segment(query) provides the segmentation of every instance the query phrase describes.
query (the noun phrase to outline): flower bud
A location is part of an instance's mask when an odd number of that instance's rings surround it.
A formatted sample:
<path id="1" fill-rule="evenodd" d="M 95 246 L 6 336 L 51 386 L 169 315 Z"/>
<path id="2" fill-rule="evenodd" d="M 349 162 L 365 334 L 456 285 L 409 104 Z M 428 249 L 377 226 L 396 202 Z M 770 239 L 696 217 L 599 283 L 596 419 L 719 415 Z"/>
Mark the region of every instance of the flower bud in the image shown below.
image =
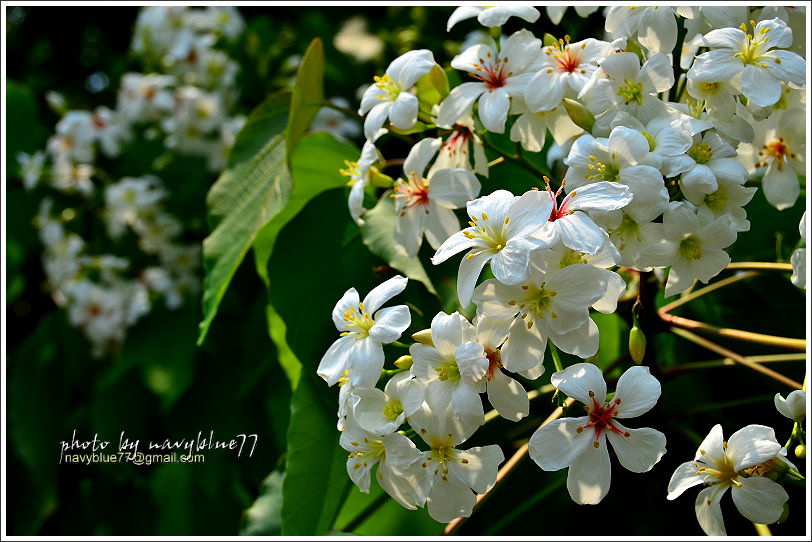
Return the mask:
<path id="1" fill-rule="evenodd" d="M 425 329 L 420 331 L 413 334 L 412 337 L 415 341 L 428 346 L 434 346 L 432 338 L 430 329 Z"/>
<path id="2" fill-rule="evenodd" d="M 449 82 L 446 73 L 440 66 L 435 64 L 429 72 L 419 79 L 416 85 L 417 95 L 421 109 L 427 111 L 431 111 L 433 106 L 439 104 L 449 93 Z"/>
<path id="3" fill-rule="evenodd" d="M 789 509 L 788 502 L 785 502 L 783 506 L 783 510 L 781 515 L 777 521 L 778 524 L 785 522 L 789 515 Z"/>
<path id="4" fill-rule="evenodd" d="M 632 358 L 637 365 L 641 364 L 644 358 L 645 354 L 647 341 L 645 336 L 641 329 L 635 324 L 631 329 L 629 336 L 629 351 Z"/>
<path id="5" fill-rule="evenodd" d="M 595 117 L 581 102 L 567 98 L 563 98 L 563 105 L 572 121 L 578 126 L 588 132 L 591 132 L 595 122 Z"/>
<path id="6" fill-rule="evenodd" d="M 368 173 L 368 178 L 371 185 L 377 187 L 381 187 L 386 188 L 391 187 L 394 183 L 394 179 L 391 177 L 383 173 L 374 166 L 370 166 Z"/>
<path id="7" fill-rule="evenodd" d="M 796 456 L 800 459 L 805 459 L 806 453 L 805 445 L 804 444 L 800 444 L 795 447 L 794 452 Z"/>
<path id="8" fill-rule="evenodd" d="M 627 52 L 632 52 L 636 54 L 642 65 L 646 61 L 645 57 L 641 48 L 637 41 L 628 38 L 625 50 L 623 51 Z"/>
<path id="9" fill-rule="evenodd" d="M 404 355 L 397 359 L 393 364 L 400 369 L 408 369 L 412 367 L 413 361 L 411 355 Z"/>

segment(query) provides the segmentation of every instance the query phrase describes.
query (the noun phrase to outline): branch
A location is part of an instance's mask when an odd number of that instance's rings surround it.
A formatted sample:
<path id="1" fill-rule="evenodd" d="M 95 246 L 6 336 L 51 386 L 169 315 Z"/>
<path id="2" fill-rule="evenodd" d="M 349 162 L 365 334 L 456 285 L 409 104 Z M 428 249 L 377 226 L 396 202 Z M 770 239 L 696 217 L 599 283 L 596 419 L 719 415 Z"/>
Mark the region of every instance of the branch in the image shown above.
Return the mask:
<path id="1" fill-rule="evenodd" d="M 730 328 L 724 328 L 697 321 L 660 312 L 660 316 L 664 321 L 673 326 L 715 335 L 726 338 L 747 342 L 751 342 L 781 347 L 794 350 L 806 351 L 806 340 L 762 334 Z"/>
<path id="2" fill-rule="evenodd" d="M 663 375 L 671 376 L 695 370 L 708 369 L 738 365 L 732 358 L 725 358 L 723 359 L 683 364 L 667 367 L 661 370 Z M 749 360 L 756 363 L 768 363 L 798 361 L 803 361 L 807 358 L 805 353 L 800 353 L 796 354 L 785 354 L 767 355 L 743 356 Z"/>
<path id="3" fill-rule="evenodd" d="M 495 483 L 489 491 L 483 494 L 477 495 L 477 500 L 474 506 L 472 513 L 481 505 L 483 501 L 491 495 L 510 473 L 524 458 L 528 454 L 529 448 L 528 443 L 524 443 L 513 455 L 498 471 Z M 565 409 L 574 403 L 574 399 L 568 398 L 565 402 L 563 407 L 559 407 L 538 427 L 541 427 L 559 418 L 563 413 Z M 443 535 L 451 535 L 455 533 L 466 520 L 468 518 L 457 518 L 449 523 L 443 531 Z"/>
<path id="4" fill-rule="evenodd" d="M 795 389 L 802 389 L 802 385 L 796 381 L 728 349 L 711 341 L 689 331 L 675 327 L 671 327 L 669 331 L 685 339 L 745 366 L 764 374 Z"/>

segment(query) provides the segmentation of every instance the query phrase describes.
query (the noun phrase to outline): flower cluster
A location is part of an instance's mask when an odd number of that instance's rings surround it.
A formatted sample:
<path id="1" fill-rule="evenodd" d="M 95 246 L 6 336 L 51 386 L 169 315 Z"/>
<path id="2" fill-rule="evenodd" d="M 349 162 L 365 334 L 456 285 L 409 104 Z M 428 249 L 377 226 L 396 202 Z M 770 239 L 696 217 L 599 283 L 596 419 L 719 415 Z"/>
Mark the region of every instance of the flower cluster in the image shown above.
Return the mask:
<path id="1" fill-rule="evenodd" d="M 64 208 L 51 196 L 44 196 L 37 221 L 44 247 L 43 264 L 50 291 L 56 303 L 68 309 L 70 322 L 84 331 L 98 357 L 115 349 L 124 340 L 126 329 L 149 311 L 153 302 L 160 297 L 169 309 L 176 309 L 199 290 L 199 245 L 183 243 L 183 224 L 163 207 L 170 195 L 160 177 L 146 171 L 158 172 L 170 153 L 205 157 L 210 171 L 218 172 L 244 119 L 228 114 L 238 94 L 236 84 L 237 64 L 219 47 L 242 32 L 243 22 L 234 7 L 210 7 L 203 9 L 152 6 L 140 11 L 131 50 L 149 72 L 125 74 L 121 79 L 115 110 L 102 106 L 92 110 L 67 110 L 59 96 L 51 95 L 52 106 L 62 115 L 44 151 L 17 156 L 26 189 L 45 186 L 59 194 Z M 147 140 L 161 140 L 166 155 L 128 176 L 115 179 L 103 169 L 132 147 Z M 123 245 L 132 233 L 144 266 L 135 270 L 128 259 L 110 253 L 98 254 L 99 238 L 85 239 L 78 231 L 81 220 L 101 220 L 114 249 Z"/>
<path id="2" fill-rule="evenodd" d="M 323 357 L 317 372 L 331 385 L 340 384 L 339 424 L 351 479 L 366 492 L 374 464 L 381 487 L 408 509 L 425 505 L 438 522 L 469 515 L 478 495 L 492 487 L 503 454 L 496 445 L 464 450 L 458 448 L 486 421 L 482 393 L 500 416 L 516 422 L 529 414 L 528 395 L 517 376 L 532 380 L 544 374 L 545 351 L 553 352 L 557 369 L 550 381 L 560 391 L 584 404 L 586 416 L 558 419 L 538 429 L 529 442 L 530 455 L 544 471 L 569 467 L 567 487 L 575 503 L 596 504 L 606 496 L 610 483 L 609 443 L 623 467 L 638 473 L 650 471 L 665 453 L 665 436 L 655 429 L 628 429 L 618 421 L 639 416 L 655 406 L 661 385 L 642 365 L 626 370 L 610 397 L 599 368 L 588 362 L 561 367 L 558 350 L 588 360 L 599 351 L 599 330 L 589 311 L 614 313 L 627 285 L 620 268 L 641 272 L 668 269 L 664 292 L 671 297 L 719 274 L 731 261 L 726 249 L 751 227 L 745 209 L 761 183 L 766 199 L 779 210 L 794 206 L 804 165 L 805 60 L 791 48 L 794 31 L 779 13 L 722 8 L 608 7 L 604 39 L 539 38 L 527 28 L 493 40 L 510 16 L 533 24 L 541 15 L 533 7 L 458 8 L 450 17 L 447 30 L 473 17 L 492 31 L 478 43 L 468 43 L 450 62 L 462 82 L 452 88 L 431 50 L 412 50 L 395 59 L 364 93 L 360 107 L 366 140 L 360 159 L 350 167 L 350 213 L 359 224 L 365 220 L 364 196 L 395 198 L 393 242 L 405 256 L 417 257 L 425 236 L 436 266 L 462 253 L 456 285 L 460 312 L 437 314 L 391 371 L 385 369 L 384 344 L 396 343 L 412 321 L 406 305 L 380 309 L 384 302 L 406 289 L 406 278 L 396 277 L 375 288 L 362 303 L 351 288 L 332 312 L 340 336 Z M 717 501 L 729 486 L 743 515 L 763 524 L 777 521 L 787 493 L 767 475 L 785 460 L 770 428 L 751 426 L 731 436 L 730 447 L 722 444 L 720 427 L 713 430 L 694 461 L 680 467 L 669 489 L 669 499 L 698 482 L 712 485 L 701 493 L 700 525 L 708 532 L 723 532 Z M 391 179 L 374 166 L 383 162 L 376 146 L 387 133 L 419 137 L 406 156 L 400 178 Z M 514 161 L 536 176 L 518 195 L 499 185 L 498 164 Z M 563 157 L 564 178 L 557 179 L 532 155 L 546 149 Z M 691 51 L 672 61 L 679 37 Z M 476 312 L 470 320 L 462 314 L 472 301 Z M 501 156 L 488 164 L 485 147 Z M 458 219 L 463 208 L 470 219 L 464 228 Z M 509 141 L 515 143 L 515 154 L 502 150 Z M 770 501 L 762 510 L 747 502 Z M 378 381 L 394 374 L 381 391 Z M 561 19 L 563 7 L 549 15 Z"/>

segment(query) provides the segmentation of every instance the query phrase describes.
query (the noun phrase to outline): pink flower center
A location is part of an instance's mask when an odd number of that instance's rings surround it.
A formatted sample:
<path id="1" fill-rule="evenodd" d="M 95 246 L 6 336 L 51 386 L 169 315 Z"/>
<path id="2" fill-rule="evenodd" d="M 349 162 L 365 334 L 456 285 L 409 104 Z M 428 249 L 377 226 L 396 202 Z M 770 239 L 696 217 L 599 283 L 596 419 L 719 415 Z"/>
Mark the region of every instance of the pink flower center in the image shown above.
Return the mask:
<path id="1" fill-rule="evenodd" d="M 486 376 L 489 381 L 493 379 L 494 373 L 498 370 L 503 367 L 501 360 L 501 355 L 499 350 L 486 349 L 485 352 L 486 357 L 489 361 L 489 365 L 486 374 Z"/>
<path id="2" fill-rule="evenodd" d="M 466 143 L 473 138 L 471 131 L 466 127 L 459 125 L 455 125 L 454 130 L 441 148 L 453 156 L 456 152 L 461 150 L 464 154 L 466 151 Z"/>
<path id="3" fill-rule="evenodd" d="M 783 169 L 786 158 L 795 158 L 795 153 L 791 153 L 783 138 L 779 138 L 764 145 L 759 153 L 761 159 L 760 163 L 756 164 L 756 167 L 767 166 L 771 162 L 775 164 L 779 171 Z"/>
<path id="4" fill-rule="evenodd" d="M 478 64 L 474 64 L 474 68 L 480 73 L 470 73 L 471 76 L 485 83 L 489 91 L 505 86 L 507 78 L 511 77 L 513 72 L 507 72 L 506 68 L 508 61 L 507 57 L 494 60 L 491 53 L 488 52 L 485 59 L 480 58 Z"/>
<path id="5" fill-rule="evenodd" d="M 408 177 L 408 181 L 406 182 L 399 180 L 394 186 L 393 198 L 405 198 L 405 205 L 401 213 L 402 216 L 411 207 L 423 206 L 428 214 L 429 194 L 429 183 L 427 179 L 418 177 L 415 172 L 411 172 Z"/>
<path id="6" fill-rule="evenodd" d="M 570 203 L 576 192 L 574 190 L 564 198 L 559 207 L 557 199 L 563 190 L 565 185 L 565 180 L 562 180 L 561 185 L 554 194 L 550 187 L 549 180 L 547 177 L 543 177 L 547 184 L 547 191 L 553 203 L 553 207 L 550 214 L 548 221 L 552 222 L 574 212 L 574 209 L 570 209 Z"/>
<path id="7" fill-rule="evenodd" d="M 595 399 L 595 395 L 593 391 L 589 391 L 589 395 L 592 400 L 592 407 L 585 406 L 590 421 L 585 426 L 580 426 L 575 430 L 579 433 L 588 428 L 594 428 L 595 432 L 593 446 L 599 448 L 599 439 L 603 431 L 611 431 L 622 436 L 629 437 L 631 433 L 621 430 L 612 423 L 613 418 L 617 415 L 617 408 L 621 402 L 621 398 L 615 398 L 612 402 L 608 402 L 602 405 Z"/>

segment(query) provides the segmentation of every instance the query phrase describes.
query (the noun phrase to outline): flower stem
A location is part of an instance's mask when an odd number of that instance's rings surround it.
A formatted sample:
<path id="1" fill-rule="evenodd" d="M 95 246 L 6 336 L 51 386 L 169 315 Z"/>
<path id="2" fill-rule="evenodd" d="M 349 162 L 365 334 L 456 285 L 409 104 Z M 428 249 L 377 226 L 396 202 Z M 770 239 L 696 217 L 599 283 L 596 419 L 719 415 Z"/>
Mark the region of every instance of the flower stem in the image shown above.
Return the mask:
<path id="1" fill-rule="evenodd" d="M 491 495 L 510 473 L 527 455 L 529 451 L 528 443 L 524 443 L 513 455 L 499 470 L 497 474 L 496 480 L 490 491 L 486 493 L 477 495 L 477 500 L 474 506 L 472 513 L 473 514 L 485 499 Z M 562 407 L 556 408 L 544 422 L 538 427 L 541 427 L 559 418 L 563 413 L 565 409 L 574 403 L 574 399 L 568 397 Z M 452 535 L 457 531 L 467 518 L 458 518 L 447 524 L 442 535 Z"/>
<path id="2" fill-rule="evenodd" d="M 741 269 L 771 270 L 780 271 L 787 271 L 791 272 L 793 269 L 791 263 L 765 262 L 732 262 L 725 268 L 730 270 Z"/>
<path id="3" fill-rule="evenodd" d="M 557 347 L 550 341 L 548 341 L 548 345 L 551 353 L 556 371 L 559 372 L 564 370 Z"/>
<path id="4" fill-rule="evenodd" d="M 753 272 L 738 274 L 719 281 L 709 285 L 683 296 L 676 300 L 660 308 L 658 312 L 661 314 L 670 312 L 674 309 L 711 292 L 734 283 L 754 276 L 759 273 Z"/>
<path id="5" fill-rule="evenodd" d="M 334 103 L 328 100 L 324 100 L 323 106 L 340 112 L 351 117 L 358 118 L 364 117 L 358 113 L 358 111 L 350 108 L 341 106 Z"/>
<path id="6" fill-rule="evenodd" d="M 670 331 L 675 334 L 698 345 L 730 359 L 740 364 L 762 373 L 795 389 L 801 389 L 802 385 L 794 380 L 747 358 L 711 341 L 684 329 L 677 327 L 671 327 Z"/>
<path id="7" fill-rule="evenodd" d="M 662 369 L 662 374 L 669 376 L 674 376 L 678 374 L 695 370 L 709 369 L 727 366 L 737 366 L 736 362 L 729 358 L 722 359 L 690 363 L 667 367 Z M 807 358 L 805 353 L 791 354 L 761 355 L 757 356 L 743 356 L 748 360 L 758 363 L 767 363 L 797 361 L 803 361 Z"/>
<path id="8" fill-rule="evenodd" d="M 772 536 L 772 534 L 768 526 L 764 524 L 754 523 L 753 524 L 758 535 L 761 536 Z"/>
<path id="9" fill-rule="evenodd" d="M 718 327 L 706 323 L 693 320 L 660 312 L 660 317 L 668 324 L 681 328 L 698 331 L 705 333 L 746 342 L 750 342 L 781 347 L 788 349 L 806 351 L 806 339 L 801 339 L 768 335 L 735 329 Z"/>
<path id="10" fill-rule="evenodd" d="M 549 173 L 526 159 L 523 154 L 511 154 L 501 150 L 488 141 L 484 136 L 481 139 L 484 146 L 498 153 L 502 158 L 519 166 L 528 171 L 540 179 L 544 176 L 549 176 Z"/>

